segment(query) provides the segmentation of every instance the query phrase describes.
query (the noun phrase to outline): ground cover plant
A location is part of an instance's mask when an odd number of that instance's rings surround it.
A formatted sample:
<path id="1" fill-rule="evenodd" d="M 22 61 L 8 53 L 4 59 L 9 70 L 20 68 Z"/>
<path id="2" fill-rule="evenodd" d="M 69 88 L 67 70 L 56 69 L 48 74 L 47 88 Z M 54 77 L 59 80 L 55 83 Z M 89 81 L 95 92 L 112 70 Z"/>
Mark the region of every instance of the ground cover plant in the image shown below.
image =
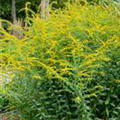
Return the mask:
<path id="1" fill-rule="evenodd" d="M 26 20 L 28 25 L 25 29 L 19 26 L 10 26 L 7 30 L 15 29 L 19 29 L 25 35 L 20 39 L 15 36 L 8 33 L 5 29 L 1 28 L 0 55 L 0 64 L 2 69 L 8 74 L 10 78 L 10 82 L 6 84 L 4 89 L 7 91 L 3 93 L 8 97 L 10 103 L 9 106 L 10 106 L 9 110 L 15 111 L 19 115 L 21 119 L 26 120 L 120 120 L 120 92 L 119 94 L 120 86 L 120 26 L 119 15 L 115 13 L 113 6 L 108 6 L 108 10 L 104 7 L 99 5 L 94 6 L 86 4 L 83 6 L 76 4 L 67 4 L 65 10 L 58 10 L 51 11 L 48 19 L 40 19 L 39 15 L 32 12 L 32 17 L 27 16 Z M 30 9 L 27 9 L 26 13 L 28 13 Z M 3 74 L 3 78 L 4 76 L 7 74 Z"/>

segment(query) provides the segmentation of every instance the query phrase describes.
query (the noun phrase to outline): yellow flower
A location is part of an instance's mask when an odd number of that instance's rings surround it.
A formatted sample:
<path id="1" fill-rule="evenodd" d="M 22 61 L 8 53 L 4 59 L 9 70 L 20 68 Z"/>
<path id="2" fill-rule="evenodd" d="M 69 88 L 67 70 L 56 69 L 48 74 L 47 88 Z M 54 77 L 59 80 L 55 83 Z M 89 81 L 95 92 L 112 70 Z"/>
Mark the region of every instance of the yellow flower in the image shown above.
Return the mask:
<path id="1" fill-rule="evenodd" d="M 120 83 L 120 80 L 117 80 L 114 82 L 119 83 Z"/>
<path id="2" fill-rule="evenodd" d="M 101 72 L 99 73 L 103 76 L 105 76 L 105 72 Z"/>
<path id="3" fill-rule="evenodd" d="M 78 95 L 75 99 L 75 101 L 80 101 L 81 99 Z"/>

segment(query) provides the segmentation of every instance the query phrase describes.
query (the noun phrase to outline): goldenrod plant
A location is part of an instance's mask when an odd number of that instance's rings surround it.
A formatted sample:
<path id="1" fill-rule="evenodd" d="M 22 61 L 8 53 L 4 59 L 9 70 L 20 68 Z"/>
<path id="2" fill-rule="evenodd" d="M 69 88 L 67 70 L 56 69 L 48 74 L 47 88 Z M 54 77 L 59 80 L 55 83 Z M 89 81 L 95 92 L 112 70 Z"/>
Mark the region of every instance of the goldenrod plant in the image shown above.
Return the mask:
<path id="1" fill-rule="evenodd" d="M 17 36 L 12 35 L 6 30 L 2 28 L 1 30 L 0 53 L 0 66 L 2 69 L 3 73 L 9 73 L 10 79 L 9 83 L 7 83 L 7 92 L 5 93 L 8 97 L 10 101 L 12 110 L 16 110 L 17 112 L 23 120 L 93 120 L 97 119 L 108 120 L 119 120 L 120 116 L 120 109 L 119 111 L 120 100 L 118 99 L 120 95 L 118 91 L 120 86 L 119 82 L 120 76 L 119 72 L 120 66 L 120 27 L 119 16 L 113 13 L 113 7 L 109 6 L 107 10 L 105 7 L 99 5 L 95 6 L 88 5 L 87 2 L 83 6 L 74 3 L 73 5 L 67 3 L 66 7 L 63 11 L 58 9 L 53 11 L 51 9 L 48 19 L 40 19 L 39 14 L 32 13 L 32 17 L 27 17 L 28 26 L 25 29 L 19 26 L 13 25 L 8 28 L 8 30 L 15 28 L 20 29 L 24 36 L 20 40 Z M 117 96 L 114 102 L 112 95 Z M 110 107 L 112 103 L 114 104 L 114 108 Z M 105 107 L 100 108 L 100 105 L 103 106 L 106 105 Z"/>

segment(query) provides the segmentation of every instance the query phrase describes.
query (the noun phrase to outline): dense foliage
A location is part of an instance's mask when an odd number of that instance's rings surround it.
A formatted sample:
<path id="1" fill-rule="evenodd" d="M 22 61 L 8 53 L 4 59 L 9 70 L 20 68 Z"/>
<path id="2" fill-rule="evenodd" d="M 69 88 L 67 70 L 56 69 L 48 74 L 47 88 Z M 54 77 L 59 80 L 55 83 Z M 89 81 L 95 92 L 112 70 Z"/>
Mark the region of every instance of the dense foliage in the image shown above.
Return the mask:
<path id="1" fill-rule="evenodd" d="M 33 18 L 27 17 L 28 26 L 25 28 L 18 26 L 13 25 L 8 28 L 8 31 L 12 29 L 18 29 L 22 32 L 24 36 L 20 39 L 16 36 L 12 35 L 2 28 L 1 30 L 0 53 L 0 64 L 3 70 L 8 74 L 11 79 L 9 83 L 5 86 L 7 92 L 4 91 L 10 102 L 10 110 L 15 110 L 20 115 L 21 119 L 26 120 L 88 120 L 119 120 L 120 118 L 120 71 L 120 28 L 119 15 L 115 13 L 114 8 L 109 5 L 107 9 L 104 7 L 99 5 L 95 6 L 85 4 L 83 7 L 77 4 L 68 4 L 64 10 L 56 10 L 52 11 L 48 19 L 40 19 L 39 15 L 32 13 Z M 7 77 L 5 73 L 3 73 L 3 77 Z"/>

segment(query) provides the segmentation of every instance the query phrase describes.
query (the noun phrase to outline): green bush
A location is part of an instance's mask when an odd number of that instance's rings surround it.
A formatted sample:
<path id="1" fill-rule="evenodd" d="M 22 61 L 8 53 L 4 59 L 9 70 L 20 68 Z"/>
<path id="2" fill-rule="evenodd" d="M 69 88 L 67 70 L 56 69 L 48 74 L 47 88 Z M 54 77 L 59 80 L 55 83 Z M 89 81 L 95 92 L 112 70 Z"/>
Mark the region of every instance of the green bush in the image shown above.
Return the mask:
<path id="1" fill-rule="evenodd" d="M 120 113 L 119 108 L 119 97 L 120 75 L 119 77 L 120 55 L 120 23 L 118 19 L 118 15 L 114 13 L 113 8 L 110 6 L 107 10 L 102 6 L 93 6 L 85 4 L 84 6 L 73 4 L 75 5 L 68 5 L 66 9 L 61 11 L 62 10 L 51 11 L 49 18 L 44 20 L 39 18 L 39 15 L 33 13 L 33 18 L 28 18 L 28 27 L 24 29 L 17 26 L 13 26 L 19 28 L 23 32 L 24 36 L 20 41 L 18 38 L 10 34 L 3 29 L 2 30 L 2 40 L 0 43 L 1 46 L 0 51 L 1 59 L 0 57 L 1 66 L 4 71 L 8 71 L 14 75 L 10 74 L 11 78 L 9 85 L 9 89 L 7 90 L 7 94 L 11 102 L 12 108 L 16 110 L 20 115 L 22 119 L 33 120 L 88 120 L 101 119 L 106 120 L 115 119 L 119 118 Z"/>
<path id="2" fill-rule="evenodd" d="M 115 44 L 115 43 L 109 41 L 109 50 L 106 50 L 106 54 L 111 60 L 107 62 L 104 63 L 102 68 L 101 68 L 97 70 L 103 74 L 98 74 L 94 75 L 93 82 L 94 84 L 98 84 L 104 87 L 104 90 L 100 93 L 99 94 L 97 98 L 93 99 L 91 99 L 90 105 L 95 116 L 96 117 L 103 118 L 101 119 L 107 120 L 111 118 L 111 120 L 119 120 L 120 118 L 120 98 L 119 100 L 120 94 L 120 62 L 120 46 Z M 94 103 L 94 108 L 93 106 Z"/>

